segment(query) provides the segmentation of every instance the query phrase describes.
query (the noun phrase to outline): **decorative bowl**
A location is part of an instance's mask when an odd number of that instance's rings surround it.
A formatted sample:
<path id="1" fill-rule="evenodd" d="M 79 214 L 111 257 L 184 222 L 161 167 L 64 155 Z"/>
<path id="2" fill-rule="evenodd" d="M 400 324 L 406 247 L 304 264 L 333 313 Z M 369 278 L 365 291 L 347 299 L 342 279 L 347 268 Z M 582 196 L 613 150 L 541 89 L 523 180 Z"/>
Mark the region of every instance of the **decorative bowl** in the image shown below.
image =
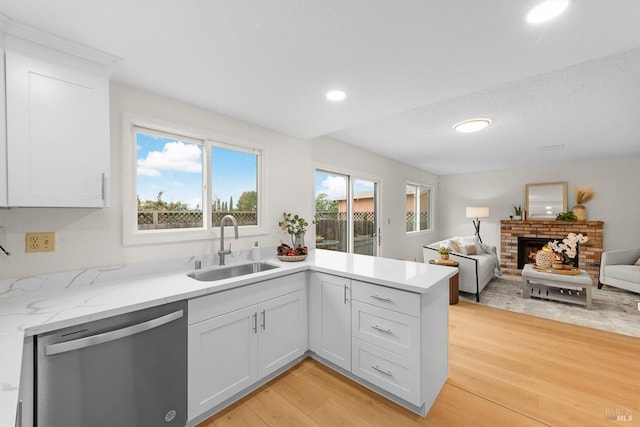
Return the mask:
<path id="1" fill-rule="evenodd" d="M 302 261 L 306 259 L 308 255 L 285 256 L 284 256 L 278 255 L 277 258 L 281 261 L 287 262 L 291 262 Z"/>

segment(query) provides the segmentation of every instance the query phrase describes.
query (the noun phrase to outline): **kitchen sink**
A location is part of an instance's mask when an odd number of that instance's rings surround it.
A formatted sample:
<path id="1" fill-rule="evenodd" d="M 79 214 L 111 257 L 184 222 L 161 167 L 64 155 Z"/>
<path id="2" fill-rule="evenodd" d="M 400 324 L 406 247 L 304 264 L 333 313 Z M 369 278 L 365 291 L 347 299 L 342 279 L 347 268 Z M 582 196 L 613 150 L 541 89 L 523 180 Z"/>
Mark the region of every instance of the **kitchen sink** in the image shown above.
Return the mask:
<path id="1" fill-rule="evenodd" d="M 273 269 L 278 268 L 280 266 L 264 262 L 256 262 L 252 263 L 228 266 L 225 266 L 208 270 L 197 271 L 187 274 L 187 276 L 200 281 L 214 281 L 232 278 Z"/>

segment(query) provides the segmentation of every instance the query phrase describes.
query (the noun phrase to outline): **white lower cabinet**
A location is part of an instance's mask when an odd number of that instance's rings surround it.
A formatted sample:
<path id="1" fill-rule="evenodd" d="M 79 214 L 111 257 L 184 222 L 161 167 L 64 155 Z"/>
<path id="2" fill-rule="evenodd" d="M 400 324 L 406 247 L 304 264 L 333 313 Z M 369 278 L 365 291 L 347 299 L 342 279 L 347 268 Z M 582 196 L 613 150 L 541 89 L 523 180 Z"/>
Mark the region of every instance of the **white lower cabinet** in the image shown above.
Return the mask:
<path id="1" fill-rule="evenodd" d="M 420 363 L 416 360 L 412 360 L 353 337 L 352 360 L 352 373 L 357 376 L 417 406 L 422 406 L 420 374 Z"/>
<path id="2" fill-rule="evenodd" d="M 447 378 L 448 364 L 448 280 L 443 279 L 425 295 L 315 271 L 308 273 L 299 273 L 189 300 L 189 382 L 188 386 L 189 420 L 209 415 L 232 397 L 247 391 L 310 350 L 331 367 L 339 367 L 341 372 L 415 412 L 425 417 Z"/>
<path id="3" fill-rule="evenodd" d="M 256 312 L 256 306 L 251 306 L 189 326 L 188 331 L 188 360 L 189 418 L 192 418 L 230 397 L 257 381 L 258 376 L 257 351 L 257 335 L 254 331 Z"/>
<path id="4" fill-rule="evenodd" d="M 211 409 L 304 354 L 308 348 L 307 337 L 307 304 L 305 275 L 301 273 L 191 300 L 189 307 L 188 348 L 188 418 L 193 419 Z M 212 317 L 206 319 L 208 312 Z"/>
<path id="5" fill-rule="evenodd" d="M 400 290 L 353 280 L 352 285 L 353 289 L 352 312 L 352 374 L 363 379 L 400 398 L 420 408 L 424 402 L 422 396 L 421 367 L 422 351 L 420 304 L 420 295 Z"/>
<path id="6" fill-rule="evenodd" d="M 322 273 L 312 272 L 310 276 L 310 349 L 319 356 L 336 365 L 348 371 L 351 370 L 351 279 Z"/>
<path id="7" fill-rule="evenodd" d="M 301 290 L 263 303 L 257 306 L 259 319 L 258 334 L 258 377 L 262 378 L 274 372 L 307 351 L 307 344 L 306 337 L 307 325 L 306 294 Z"/>

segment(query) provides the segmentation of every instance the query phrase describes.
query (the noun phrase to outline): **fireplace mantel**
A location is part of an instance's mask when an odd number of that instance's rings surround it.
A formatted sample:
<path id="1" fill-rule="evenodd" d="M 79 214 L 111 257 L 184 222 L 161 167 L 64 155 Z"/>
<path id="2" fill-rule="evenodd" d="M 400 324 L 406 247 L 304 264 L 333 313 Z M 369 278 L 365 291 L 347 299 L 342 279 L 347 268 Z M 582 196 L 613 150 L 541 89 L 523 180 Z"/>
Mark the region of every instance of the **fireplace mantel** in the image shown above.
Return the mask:
<path id="1" fill-rule="evenodd" d="M 586 270 L 594 281 L 594 284 L 598 282 L 601 257 L 603 246 L 603 235 L 604 221 L 574 221 L 570 222 L 551 220 L 501 220 L 500 262 L 503 274 L 508 275 L 520 275 L 522 271 L 517 268 L 518 260 L 518 237 L 541 238 L 552 240 L 561 240 L 569 233 L 581 233 L 589 238 L 588 242 L 580 245 L 579 262 L 579 268 Z"/>

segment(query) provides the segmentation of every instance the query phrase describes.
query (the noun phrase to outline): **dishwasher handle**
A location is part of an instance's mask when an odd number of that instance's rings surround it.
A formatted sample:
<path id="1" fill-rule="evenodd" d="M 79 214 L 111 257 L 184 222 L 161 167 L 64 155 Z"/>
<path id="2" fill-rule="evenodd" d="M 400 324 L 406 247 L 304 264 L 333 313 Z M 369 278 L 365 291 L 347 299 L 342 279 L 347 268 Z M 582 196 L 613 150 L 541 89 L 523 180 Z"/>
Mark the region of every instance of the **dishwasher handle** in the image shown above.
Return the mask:
<path id="1" fill-rule="evenodd" d="M 92 346 L 116 340 L 156 328 L 171 322 L 184 316 L 183 310 L 179 310 L 174 312 L 148 321 L 123 328 L 90 336 L 69 341 L 48 345 L 44 347 L 44 352 L 45 356 L 49 356 Z"/>

